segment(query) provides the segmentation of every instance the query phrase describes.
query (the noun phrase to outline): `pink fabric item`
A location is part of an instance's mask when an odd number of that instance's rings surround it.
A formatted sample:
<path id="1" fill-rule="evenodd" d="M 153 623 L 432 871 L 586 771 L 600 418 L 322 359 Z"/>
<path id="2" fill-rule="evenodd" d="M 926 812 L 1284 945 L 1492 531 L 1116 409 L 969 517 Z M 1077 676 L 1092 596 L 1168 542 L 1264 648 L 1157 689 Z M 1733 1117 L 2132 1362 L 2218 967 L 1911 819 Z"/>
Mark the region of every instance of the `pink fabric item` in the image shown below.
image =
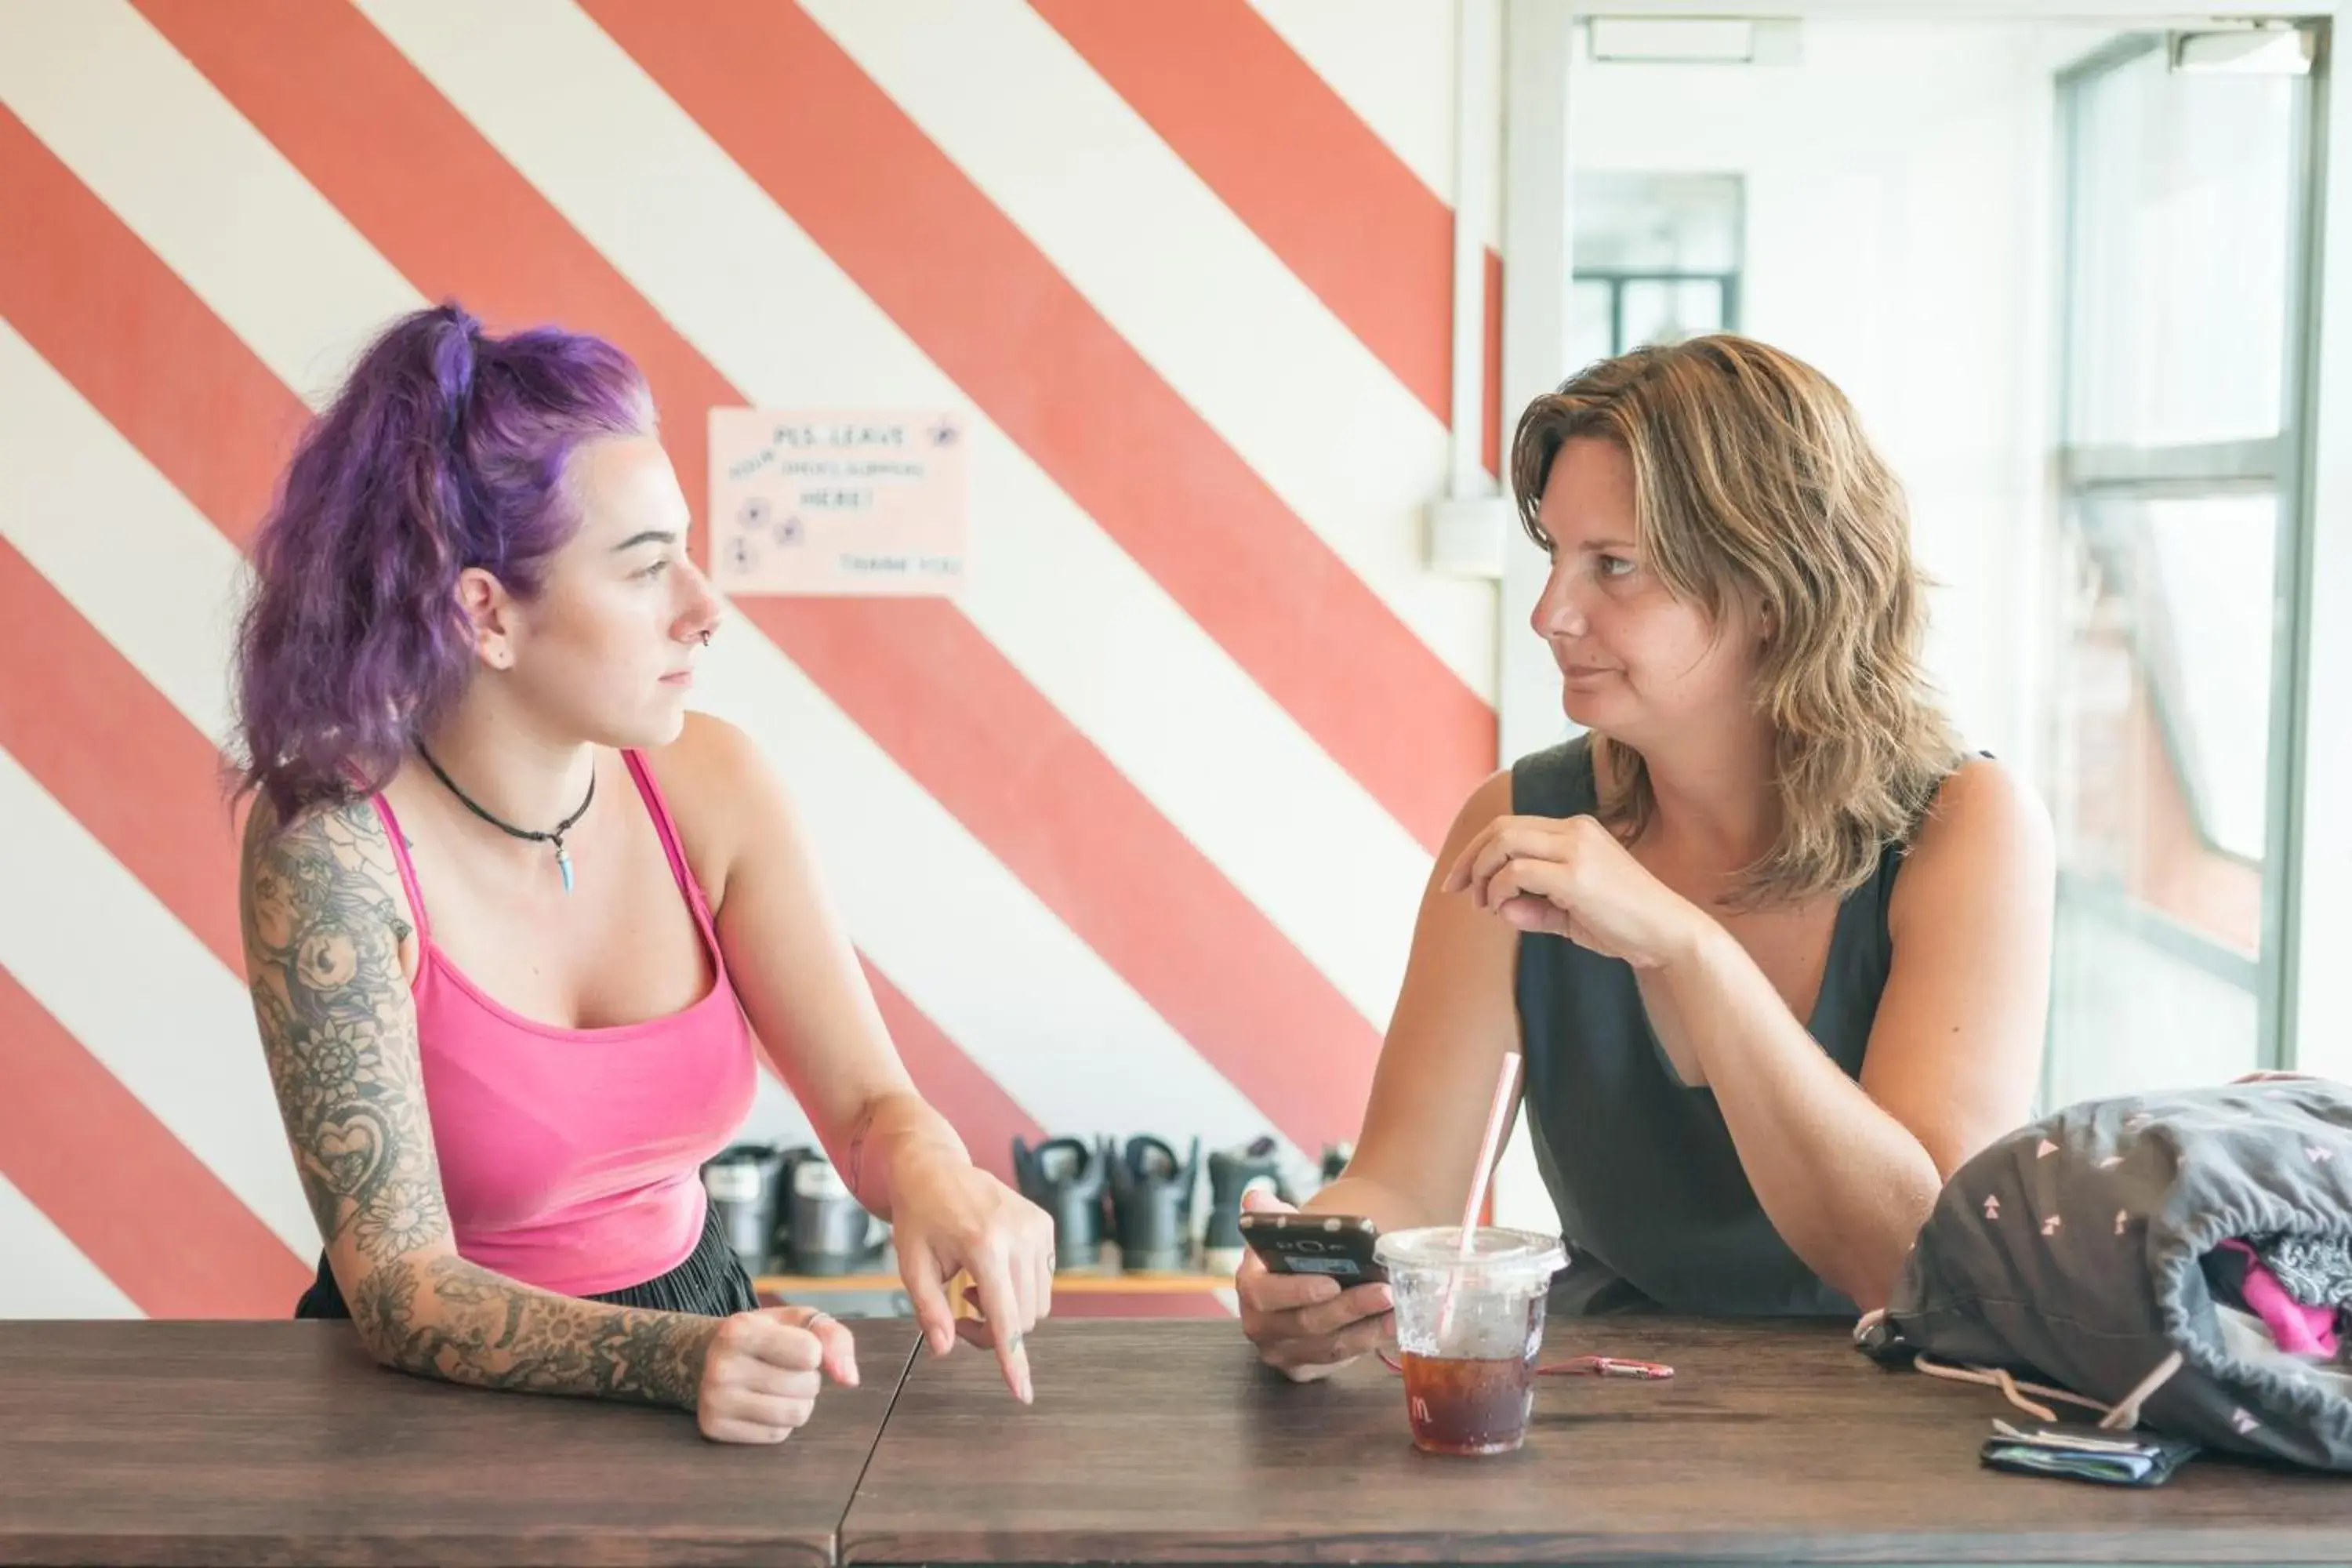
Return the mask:
<path id="1" fill-rule="evenodd" d="M 2239 1239 L 2225 1239 L 2219 1246 L 2242 1253 L 2247 1261 L 2242 1290 L 2247 1307 L 2263 1321 L 2282 1350 L 2294 1353 L 2335 1356 L 2337 1351 L 2336 1313 L 2333 1307 L 2307 1305 L 2293 1300 L 2249 1243 Z"/>
<path id="2" fill-rule="evenodd" d="M 436 947 L 405 843 L 389 804 L 375 797 L 416 923 L 421 957 L 413 990 L 426 1103 L 458 1254 L 524 1283 L 572 1296 L 605 1292 L 647 1281 L 681 1264 L 699 1242 L 708 1204 L 698 1167 L 729 1142 L 751 1106 L 757 1078 L 754 1039 L 728 975 L 708 904 L 683 856 L 660 789 L 635 752 L 622 752 L 711 957 L 712 985 L 700 1000 L 677 1013 L 635 1024 L 583 1031 L 526 1019 L 481 992 Z"/>

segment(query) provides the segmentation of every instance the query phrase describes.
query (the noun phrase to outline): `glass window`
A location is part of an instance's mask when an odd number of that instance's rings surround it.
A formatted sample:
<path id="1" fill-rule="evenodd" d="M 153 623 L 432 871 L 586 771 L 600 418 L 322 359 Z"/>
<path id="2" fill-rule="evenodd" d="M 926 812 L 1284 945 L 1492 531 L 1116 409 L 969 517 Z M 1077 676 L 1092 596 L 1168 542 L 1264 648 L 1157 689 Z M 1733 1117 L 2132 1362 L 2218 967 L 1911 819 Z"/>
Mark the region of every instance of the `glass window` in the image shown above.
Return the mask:
<path id="1" fill-rule="evenodd" d="M 1652 343 L 1670 343 L 1725 328 L 1725 291 L 1717 280 L 1672 280 L 1636 279 L 1627 280 L 1621 290 L 1623 342 L 1627 348 Z"/>
<path id="2" fill-rule="evenodd" d="M 2207 845 L 2252 864 L 2264 858 L 2278 520 L 2275 496 L 2267 494 L 2149 500 L 2137 505 L 2153 580 L 2149 584 L 2162 662 L 2152 658 L 2159 700 L 2200 836 Z"/>
<path id="3" fill-rule="evenodd" d="M 2293 76 L 2172 75 L 2161 47 L 2154 47 L 2078 84 L 2074 109 L 2071 311 L 2074 331 L 2068 439 L 2078 445 L 2155 446 L 2264 438 L 2281 432 L 2296 136 L 2302 82 Z"/>
<path id="4" fill-rule="evenodd" d="M 1736 273 L 1739 268 L 1743 183 L 1738 174 L 1591 173 L 1577 174 L 1573 189 L 1577 272 L 1721 275 Z"/>
<path id="5" fill-rule="evenodd" d="M 2052 781 L 2061 869 L 2049 1100 L 2221 1079 L 2276 1058 L 2280 966 L 2264 936 L 2277 929 L 2284 893 L 2270 854 L 2289 605 L 2289 458 L 2300 412 L 2292 398 L 2294 267 L 2311 95 L 2299 77 L 2173 72 L 2160 37 L 2122 38 L 2062 85 L 2066 178 L 2060 615 Z"/>
<path id="6" fill-rule="evenodd" d="M 1575 258 L 1570 307 L 1571 356 L 1579 365 L 1652 342 L 1669 342 L 1712 331 L 1736 330 L 1743 194 L 1742 178 L 1737 174 L 1580 173 L 1574 179 Z"/>
<path id="7" fill-rule="evenodd" d="M 1615 286 L 1606 279 L 1577 278 L 1571 284 L 1570 320 L 1570 361 L 1571 368 L 1582 366 L 1616 353 Z"/>
<path id="8" fill-rule="evenodd" d="M 2249 962 L 2258 957 L 2268 793 L 2277 504 L 2268 492 L 2191 498 L 2093 498 L 2077 503 L 2069 543 L 2073 578 L 2065 666 L 2062 671 L 2060 838 L 2070 872 L 2097 881 Z"/>

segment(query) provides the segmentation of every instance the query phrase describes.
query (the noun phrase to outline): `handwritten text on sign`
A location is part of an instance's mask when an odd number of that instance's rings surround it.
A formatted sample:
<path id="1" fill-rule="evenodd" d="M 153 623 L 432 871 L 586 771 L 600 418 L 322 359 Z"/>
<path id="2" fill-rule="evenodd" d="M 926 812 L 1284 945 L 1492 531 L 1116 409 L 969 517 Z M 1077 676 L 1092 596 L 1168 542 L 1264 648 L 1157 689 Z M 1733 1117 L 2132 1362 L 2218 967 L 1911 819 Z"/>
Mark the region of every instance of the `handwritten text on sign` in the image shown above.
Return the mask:
<path id="1" fill-rule="evenodd" d="M 713 408 L 709 416 L 713 580 L 721 592 L 790 595 L 950 595 L 963 581 L 968 504 L 965 428 L 955 415 L 939 412 L 777 412 L 743 408 Z"/>

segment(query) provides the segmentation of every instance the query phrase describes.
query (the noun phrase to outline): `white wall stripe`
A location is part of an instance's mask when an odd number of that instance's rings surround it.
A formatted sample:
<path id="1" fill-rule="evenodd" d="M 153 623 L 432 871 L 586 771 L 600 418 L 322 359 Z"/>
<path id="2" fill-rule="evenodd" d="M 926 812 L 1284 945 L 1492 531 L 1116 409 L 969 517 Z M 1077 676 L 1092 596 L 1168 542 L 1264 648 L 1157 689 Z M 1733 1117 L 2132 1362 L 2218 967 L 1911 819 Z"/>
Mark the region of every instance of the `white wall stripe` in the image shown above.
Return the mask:
<path id="1" fill-rule="evenodd" d="M 268 323 L 269 361 L 286 383 L 313 403 L 337 381 L 378 324 L 410 305 L 415 293 L 334 208 L 318 200 L 299 174 L 145 19 L 121 0 L 59 5 L 46 0 L 0 0 L 0 99 L 226 319 Z M 257 247 L 267 247 L 277 264 L 263 269 L 245 265 Z"/>
<path id="2" fill-rule="evenodd" d="M 747 634 L 719 638 L 703 669 L 710 707 L 751 731 L 803 797 L 854 938 L 900 989 L 1044 1125 L 1090 1128 L 1138 1082 L 1152 1084 L 1155 1116 L 1213 1140 L 1241 1141 L 1263 1130 L 1265 1118 L 763 638 Z M 113 458 L 75 470 L 89 516 L 120 521 L 116 558 L 151 549 L 176 559 L 229 547 L 183 497 L 141 491 L 135 507 L 120 499 L 121 476 L 142 471 L 133 449 L 16 338 L 21 355 L 0 363 L 7 407 L 29 409 L 21 469 L 0 479 L 41 494 L 47 426 L 99 426 L 61 443 L 113 440 Z M 331 267 L 331 251 L 289 252 L 262 230 L 232 260 L 247 286 L 214 296 L 212 274 L 181 275 L 282 376 L 307 353 L 263 308 L 271 290 L 249 285 L 290 268 Z M 150 596 L 104 561 L 71 553 L 51 582 L 171 696 L 128 632 Z M 192 626 L 163 658 L 207 671 L 225 668 L 228 646 Z M 182 247 L 173 203 L 142 210 L 146 241 L 176 268 Z M 380 277 L 372 266 L 351 280 L 351 321 L 373 321 L 386 311 Z M 117 134 L 128 145 L 202 131 L 129 112 Z M 234 1037 L 256 1075 L 262 1071 L 241 989 L 228 982 L 238 1012 Z M 232 186 L 251 175 L 241 161 L 222 161 L 188 173 L 189 179 Z M 194 939 L 165 916 L 170 931 L 126 933 L 122 945 L 141 952 L 149 939 L 194 947 Z M 143 183 L 132 177 L 99 194 L 119 211 L 146 200 Z M 165 1010 L 180 1005 L 177 971 L 143 994 Z M 183 91 L 191 114 L 235 114 L 226 102 Z M 294 1179 L 272 1111 L 269 1155 Z M 327 294 L 338 279 L 316 269 L 303 286 Z M 113 876 L 153 907 L 143 889 L 108 858 Z M 274 150 L 249 144 L 236 157 L 278 158 Z M 71 16 L 94 16 L 118 1 L 95 0 Z M 323 197 L 299 183 L 290 194 L 322 206 Z M 1051 1017 L 1034 1001 L 1041 993 L 1057 999 Z M 94 984 L 100 973 L 84 953 L 82 974 Z M 292 1215 L 312 1234 L 297 1193 Z M 21 926 L 38 902 L 25 901 Z"/>
<path id="3" fill-rule="evenodd" d="M 0 900 L 0 963 L 279 1237 L 300 1255 L 317 1245 L 317 1228 L 299 1190 L 243 984 L 10 755 L 0 751 L 0 862 L 8 866 L 10 897 Z"/>
<path id="4" fill-rule="evenodd" d="M 1042 17 L 1021 0 L 802 0 L 804 7 L 1147 361 L 1270 486 L 1474 689 L 1492 698 L 1496 597 L 1492 584 L 1427 571 L 1420 504 L 1444 490 L 1449 448 L 1444 426 Z"/>
<path id="5" fill-rule="evenodd" d="M 7 1262 L 0 1270 L 0 1319 L 137 1319 L 144 1315 L 113 1282 L 81 1253 L 30 1200 L 4 1176 L 0 1176 L 0 1258 Z"/>
<path id="6" fill-rule="evenodd" d="M 201 731 L 219 744 L 231 733 L 231 708 L 226 656 L 244 577 L 244 561 L 226 538 L 202 521 L 188 501 L 5 321 L 0 319 L 0 388 L 7 392 L 12 416 L 0 422 L 0 531 Z M 187 512 L 198 527 L 140 527 L 139 519 Z"/>
<path id="7" fill-rule="evenodd" d="M 982 419 L 972 441 L 973 577 L 960 603 L 980 628 L 1372 1022 L 1383 1028 L 1392 1007 L 1428 856 L 1007 437 Z M 960 391 L 614 42 L 566 0 L 513 0 L 489 14 L 457 0 L 362 0 L 362 8 L 538 188 L 746 395 L 772 407 L 964 405 Z M 1436 463 L 1444 459 L 1443 433 L 1423 415 Z M 1302 845 L 1345 845 L 1340 854 L 1302 853 Z"/>

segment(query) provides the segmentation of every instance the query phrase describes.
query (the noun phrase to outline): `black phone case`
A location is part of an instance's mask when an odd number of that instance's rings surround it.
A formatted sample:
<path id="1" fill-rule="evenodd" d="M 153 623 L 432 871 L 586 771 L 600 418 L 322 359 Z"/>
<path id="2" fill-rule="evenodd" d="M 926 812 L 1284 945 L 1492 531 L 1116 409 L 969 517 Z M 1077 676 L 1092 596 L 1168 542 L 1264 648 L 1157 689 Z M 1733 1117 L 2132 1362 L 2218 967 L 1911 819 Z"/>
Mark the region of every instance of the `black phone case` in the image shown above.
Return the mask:
<path id="1" fill-rule="evenodd" d="M 1379 1229 L 1370 1219 L 1318 1214 L 1276 1214 L 1243 1213 L 1238 1221 L 1241 1237 L 1274 1273 L 1321 1274 L 1335 1279 L 1344 1287 L 1382 1281 L 1386 1273 L 1373 1255 Z"/>

